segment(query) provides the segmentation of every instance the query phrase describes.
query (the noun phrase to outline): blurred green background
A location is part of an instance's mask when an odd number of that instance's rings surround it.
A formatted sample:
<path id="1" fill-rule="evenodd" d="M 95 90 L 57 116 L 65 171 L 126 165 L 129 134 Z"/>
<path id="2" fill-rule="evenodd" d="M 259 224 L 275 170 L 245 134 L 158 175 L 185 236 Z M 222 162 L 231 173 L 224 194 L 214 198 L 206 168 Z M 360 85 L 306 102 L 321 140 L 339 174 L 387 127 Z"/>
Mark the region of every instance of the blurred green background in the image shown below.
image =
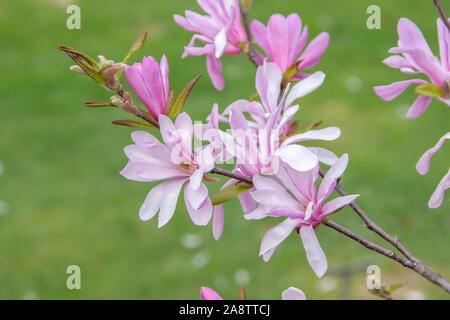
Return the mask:
<path id="1" fill-rule="evenodd" d="M 369 264 L 378 264 L 382 271 L 382 282 L 406 284 L 394 295 L 398 298 L 448 298 L 448 294 L 397 264 L 377 255 L 330 229 L 322 228 L 318 236 L 329 261 L 329 271 L 324 280 L 318 280 L 307 263 L 301 241 L 293 234 L 283 243 L 268 264 L 257 256 L 263 234 L 279 221 L 272 219 L 256 222 L 245 221 L 237 200 L 226 204 L 225 231 L 220 242 L 213 241 L 211 227 L 196 227 L 190 221 L 181 198 L 173 220 L 162 229 L 157 229 L 157 221 L 141 222 L 137 212 L 152 185 L 125 180 L 119 173 L 126 163 L 123 147 L 131 143 L 130 128 L 111 126 L 108 121 L 127 117 L 117 110 L 83 108 L 83 102 L 89 100 L 108 101 L 110 94 L 89 80 L 69 71 L 70 59 L 56 49 L 57 44 L 65 44 L 94 56 L 101 54 L 119 62 L 140 31 L 146 28 L 150 35 L 146 45 L 130 62 L 140 60 L 143 55 L 169 56 L 171 87 L 177 92 L 198 73 L 205 74 L 189 99 L 186 109 L 195 120 L 203 120 L 216 101 L 222 110 L 234 100 L 250 97 L 254 92 L 255 68 L 242 55 L 223 58 L 226 87 L 223 92 L 215 91 L 207 76 L 204 57 L 181 59 L 183 48 L 193 35 L 174 24 L 172 15 L 186 10 L 201 11 L 194 0 L 182 1 L 131 0 L 125 1 L 1 0 L 0 5 L 0 214 L 0 299 L 198 299 L 200 286 L 210 286 L 227 298 L 234 298 L 240 284 L 245 284 L 249 299 L 280 299 L 282 290 L 290 286 L 301 288 L 310 299 L 338 299 L 343 297 L 373 299 L 365 287 L 365 267 Z M 434 157 L 430 174 L 421 177 L 415 170 L 415 164 L 424 151 L 435 144 L 448 129 L 448 109 L 435 100 L 421 119 L 407 121 L 404 116 L 415 97 L 412 89 L 392 102 L 384 102 L 373 93 L 373 86 L 409 78 L 381 63 L 397 40 L 396 23 L 403 15 L 417 22 L 437 55 L 436 11 L 431 1 L 301 0 L 255 0 L 250 16 L 265 23 L 272 13 L 298 13 L 310 29 L 310 39 L 322 31 L 331 33 L 330 45 L 317 69 L 323 70 L 328 76 L 322 88 L 299 102 L 302 108 L 297 115 L 302 124 L 321 118 L 325 125 L 341 126 L 343 133 L 339 141 L 323 144 L 338 154 L 349 153 L 350 163 L 343 184 L 348 193 L 361 193 L 358 202 L 376 222 L 395 235 L 418 257 L 450 279 L 450 219 L 448 200 L 436 211 L 427 208 L 428 199 L 448 167 L 449 149 L 445 147 Z M 347 207 L 332 219 L 379 243 L 384 244 L 363 228 L 355 213 Z M 68 30 L 66 8 L 73 2 L 81 7 L 82 30 Z M 81 266 L 82 290 L 66 289 L 66 268 L 70 265 Z M 366 9 L 371 3 L 381 6 L 382 30 L 368 30 Z M 357 264 L 362 269 L 347 284 L 333 275 L 333 268 Z M 449 13 L 450 3 L 443 3 Z M 216 191 L 221 183 L 210 187 Z"/>

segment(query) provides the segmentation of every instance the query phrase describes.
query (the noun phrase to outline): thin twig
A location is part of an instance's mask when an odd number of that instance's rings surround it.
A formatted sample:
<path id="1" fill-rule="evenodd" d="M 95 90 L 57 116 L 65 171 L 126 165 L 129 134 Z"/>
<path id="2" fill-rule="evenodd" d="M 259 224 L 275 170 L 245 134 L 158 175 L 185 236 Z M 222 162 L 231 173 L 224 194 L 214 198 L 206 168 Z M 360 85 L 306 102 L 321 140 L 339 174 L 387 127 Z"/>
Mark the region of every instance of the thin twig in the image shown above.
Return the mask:
<path id="1" fill-rule="evenodd" d="M 439 12 L 443 21 L 445 24 L 449 32 L 450 32 L 450 23 L 443 9 L 441 4 L 440 4 L 439 0 L 433 0 L 434 4 Z"/>
<path id="2" fill-rule="evenodd" d="M 256 52 L 255 47 L 253 42 L 253 38 L 250 27 L 248 14 L 248 10 L 246 10 L 240 3 L 240 9 L 242 18 L 244 22 L 244 27 L 246 34 L 248 42 L 248 47 L 249 49 L 248 56 L 251 62 L 257 67 L 259 66 L 259 63 L 256 56 Z"/>
<path id="3" fill-rule="evenodd" d="M 252 179 L 248 177 L 241 174 L 232 172 L 222 169 L 218 168 L 214 168 L 211 172 L 211 173 L 225 176 L 248 183 L 248 184 L 252 185 Z"/>
<path id="4" fill-rule="evenodd" d="M 359 215 L 364 222 L 367 228 L 373 231 L 379 235 L 388 242 L 392 244 L 396 248 L 407 258 L 412 261 L 418 263 L 422 263 L 415 257 L 409 252 L 397 238 L 392 236 L 385 231 L 373 222 L 363 210 L 355 203 L 351 203 L 349 206 Z M 334 189 L 342 196 L 346 196 L 348 194 L 344 190 L 338 181 Z M 323 178 L 325 176 L 325 172 L 322 170 L 320 170 L 320 174 Z"/>
<path id="5" fill-rule="evenodd" d="M 325 225 L 343 234 L 361 244 L 367 248 L 378 253 L 383 255 L 393 260 L 414 271 L 429 281 L 435 284 L 444 290 L 448 293 L 450 293 L 450 283 L 444 278 L 436 271 L 428 266 L 422 263 L 417 263 L 403 257 L 391 251 L 381 247 L 365 239 L 345 228 L 329 220 L 321 222 Z"/>

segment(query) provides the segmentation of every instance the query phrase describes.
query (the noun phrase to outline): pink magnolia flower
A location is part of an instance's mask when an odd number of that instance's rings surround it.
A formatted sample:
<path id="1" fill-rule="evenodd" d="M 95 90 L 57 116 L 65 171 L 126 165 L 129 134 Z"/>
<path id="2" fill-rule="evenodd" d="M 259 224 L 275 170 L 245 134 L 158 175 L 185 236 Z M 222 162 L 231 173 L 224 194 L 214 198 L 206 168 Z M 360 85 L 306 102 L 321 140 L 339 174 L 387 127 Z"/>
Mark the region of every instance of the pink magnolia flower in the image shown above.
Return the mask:
<path id="1" fill-rule="evenodd" d="M 282 300 L 306 300 L 306 297 L 302 290 L 299 289 L 294 287 L 290 287 L 282 292 Z M 223 300 L 223 299 L 217 292 L 210 288 L 206 287 L 201 287 L 200 294 L 201 294 L 202 300 Z"/>
<path id="2" fill-rule="evenodd" d="M 445 103 L 450 106 L 449 86 L 450 74 L 450 33 L 441 19 L 437 20 L 440 50 L 440 60 L 434 56 L 429 47 L 420 30 L 413 22 L 406 18 L 400 18 L 398 25 L 398 31 L 399 37 L 398 46 L 391 49 L 389 52 L 396 55 L 390 56 L 382 62 L 393 68 L 400 69 L 401 72 L 412 75 L 423 74 L 427 76 L 432 83 L 442 89 L 443 95 L 436 98 L 440 101 Z M 411 85 L 421 85 L 428 82 L 421 79 L 413 79 L 411 80 L 399 81 L 386 86 L 378 86 L 374 88 L 377 95 L 384 100 L 389 101 L 395 98 Z M 432 96 L 419 95 L 408 111 L 406 117 L 412 119 L 417 118 L 425 112 L 432 100 Z"/>
<path id="3" fill-rule="evenodd" d="M 431 159 L 436 152 L 440 150 L 446 139 L 450 139 L 450 131 L 441 138 L 435 146 L 425 152 L 418 162 L 416 166 L 417 171 L 422 175 L 424 175 L 428 173 L 430 166 Z M 443 178 L 438 185 L 435 191 L 431 197 L 428 204 L 429 208 L 436 208 L 440 206 L 444 198 L 446 189 L 450 188 L 450 168 L 449 171 Z"/>
<path id="4" fill-rule="evenodd" d="M 267 55 L 270 61 L 276 63 L 284 73 L 298 61 L 301 61 L 298 66 L 298 72 L 313 67 L 318 64 L 329 43 L 329 34 L 324 32 L 314 38 L 299 57 L 300 54 L 304 48 L 308 39 L 308 27 L 306 26 L 302 29 L 302 22 L 300 18 L 297 14 L 291 14 L 286 18 L 279 14 L 275 14 L 270 17 L 267 27 L 257 20 L 252 21 L 251 26 L 252 33 L 257 43 Z M 296 77 L 302 79 L 308 75 L 298 73 Z"/>
<path id="5" fill-rule="evenodd" d="M 169 67 L 166 56 L 163 54 L 160 65 L 152 56 L 144 57 L 142 63 L 136 63 L 132 66 L 125 66 L 125 77 L 132 90 L 133 90 L 155 120 L 158 120 L 160 114 L 164 114 L 170 93 L 169 80 Z"/>
<path id="6" fill-rule="evenodd" d="M 208 189 L 202 182 L 204 174 L 212 170 L 214 166 L 214 151 L 208 146 L 192 151 L 193 126 L 192 120 L 186 113 L 182 113 L 177 118 L 174 124 L 166 115 L 160 115 L 159 120 L 160 130 L 164 143 L 159 142 L 157 138 L 144 131 L 136 131 L 132 133 L 132 138 L 135 144 L 127 146 L 124 150 L 129 160 L 128 165 L 120 172 L 125 178 L 136 181 L 147 182 L 165 180 L 151 190 L 141 208 L 139 214 L 141 219 L 146 221 L 154 217 L 159 210 L 158 226 L 162 227 L 172 218 L 182 186 L 186 184 L 184 190 L 185 204 L 192 221 L 198 225 L 207 225 L 212 215 L 212 204 L 208 194 Z"/>
<path id="7" fill-rule="evenodd" d="M 282 185 L 276 179 L 256 175 L 252 180 L 256 189 L 251 195 L 264 211 L 266 216 L 281 217 L 287 217 L 284 221 L 267 232 L 263 238 L 260 250 L 260 254 L 266 262 L 270 259 L 277 247 L 287 238 L 292 231 L 298 230 L 304 246 L 308 262 L 318 277 L 322 277 L 327 269 L 327 261 L 315 234 L 315 229 L 322 221 L 324 217 L 334 213 L 355 200 L 360 195 L 352 195 L 336 198 L 328 202 L 324 203 L 333 191 L 339 177 L 343 174 L 348 163 L 348 157 L 346 153 L 331 167 L 323 179 L 318 191 L 315 184 L 319 174 L 319 166 L 307 172 L 301 172 L 294 170 L 288 166 L 284 166 L 277 176 Z M 264 217 L 264 215 L 253 216 L 254 219 Z M 291 194 L 287 192 L 285 188 L 289 190 Z"/>
<path id="8" fill-rule="evenodd" d="M 224 80 L 221 74 L 222 66 L 220 58 L 223 54 L 240 54 L 242 50 L 239 44 L 247 42 L 247 37 L 241 22 L 239 0 L 196 0 L 201 7 L 208 15 L 203 15 L 187 10 L 185 12 L 186 18 L 178 15 L 174 15 L 174 19 L 176 23 L 186 30 L 196 33 L 187 47 L 185 47 L 183 58 L 190 55 L 195 56 L 206 55 L 208 72 L 215 87 L 219 90 L 223 90 L 224 86 Z M 205 47 L 195 47 L 196 40 L 205 44 Z"/>

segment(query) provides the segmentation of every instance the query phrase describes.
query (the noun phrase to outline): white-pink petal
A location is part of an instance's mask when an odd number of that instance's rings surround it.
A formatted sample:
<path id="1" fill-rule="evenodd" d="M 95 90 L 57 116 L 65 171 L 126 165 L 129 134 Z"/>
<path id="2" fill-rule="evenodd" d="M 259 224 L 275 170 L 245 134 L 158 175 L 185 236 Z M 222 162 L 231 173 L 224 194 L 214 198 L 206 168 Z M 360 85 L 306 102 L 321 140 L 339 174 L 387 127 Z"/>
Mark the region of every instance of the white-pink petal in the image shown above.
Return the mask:
<path id="1" fill-rule="evenodd" d="M 274 249 L 286 239 L 293 230 L 300 224 L 302 220 L 298 219 L 292 219 L 288 218 L 282 222 L 268 231 L 263 238 L 260 249 L 260 257 L 266 254 L 270 251 Z"/>
<path id="2" fill-rule="evenodd" d="M 445 192 L 449 187 L 450 189 L 450 168 L 448 172 L 446 175 L 445 175 L 438 185 L 435 191 L 431 197 L 428 204 L 429 208 L 434 209 L 439 207 L 442 203 L 445 196 Z"/>
<path id="3" fill-rule="evenodd" d="M 450 139 L 450 132 L 448 132 L 441 138 L 435 146 L 425 152 L 419 160 L 416 166 L 416 170 L 420 173 L 418 174 L 424 175 L 429 171 L 431 158 L 432 158 L 435 153 L 439 150 L 447 139 Z"/>
<path id="4" fill-rule="evenodd" d="M 282 300 L 306 300 L 306 297 L 303 291 L 299 289 L 294 287 L 290 287 L 282 292 Z"/>
<path id="5" fill-rule="evenodd" d="M 293 144 L 291 145 L 287 145 L 282 147 L 275 152 L 275 155 L 279 156 L 282 161 L 290 166 L 296 170 L 301 171 L 307 171 L 312 169 L 318 165 L 318 159 L 317 155 L 307 148 L 300 145 Z"/>
<path id="6" fill-rule="evenodd" d="M 327 269 L 327 260 L 325 255 L 319 243 L 314 230 L 313 226 L 302 226 L 300 229 L 300 234 L 309 264 L 318 277 L 321 278 L 325 273 Z"/>

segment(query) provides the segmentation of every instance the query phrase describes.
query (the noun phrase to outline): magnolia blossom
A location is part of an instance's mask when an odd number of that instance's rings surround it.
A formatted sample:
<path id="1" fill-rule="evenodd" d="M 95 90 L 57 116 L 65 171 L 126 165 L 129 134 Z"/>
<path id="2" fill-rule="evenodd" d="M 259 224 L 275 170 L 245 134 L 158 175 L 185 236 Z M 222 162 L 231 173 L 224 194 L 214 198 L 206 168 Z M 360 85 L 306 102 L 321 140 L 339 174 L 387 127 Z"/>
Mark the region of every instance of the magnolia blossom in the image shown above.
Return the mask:
<path id="1" fill-rule="evenodd" d="M 201 7 L 208 15 L 203 15 L 187 10 L 185 13 L 186 17 L 174 15 L 174 19 L 176 23 L 186 30 L 196 33 L 192 38 L 188 46 L 185 47 L 183 58 L 190 55 L 195 56 L 206 55 L 207 66 L 210 77 L 215 87 L 219 90 L 223 90 L 224 86 L 224 80 L 221 74 L 222 66 L 220 58 L 223 54 L 240 54 L 242 51 L 240 44 L 247 43 L 247 37 L 241 22 L 239 0 L 196 0 Z M 205 47 L 196 47 L 196 41 L 204 43 Z"/>
<path id="2" fill-rule="evenodd" d="M 308 39 L 308 28 L 306 25 L 302 30 L 302 22 L 300 18 L 297 14 L 291 14 L 286 18 L 279 14 L 275 14 L 270 17 L 267 27 L 255 19 L 251 24 L 251 31 L 257 43 L 267 55 L 270 61 L 276 63 L 284 73 L 299 61 L 297 72 L 313 67 L 318 64 L 329 43 L 329 34 L 325 32 L 322 33 L 312 40 L 300 56 L 300 54 L 304 48 Z M 296 77 L 302 79 L 308 75 L 297 73 Z"/>
<path id="3" fill-rule="evenodd" d="M 338 179 L 346 169 L 349 157 L 345 154 L 331 167 L 323 179 L 318 191 L 315 184 L 319 174 L 319 166 L 307 172 L 301 172 L 294 170 L 288 166 L 283 166 L 277 177 L 281 184 L 277 180 L 257 175 L 252 179 L 256 190 L 250 194 L 260 206 L 259 211 L 263 210 L 266 215 L 256 214 L 251 215 L 246 218 L 258 219 L 265 216 L 280 217 L 287 217 L 284 221 L 267 232 L 263 238 L 260 250 L 260 254 L 266 262 L 270 259 L 277 247 L 287 238 L 292 231 L 298 230 L 304 246 L 308 262 L 318 277 L 322 277 L 327 269 L 327 261 L 315 234 L 315 229 L 322 221 L 325 216 L 332 214 L 354 201 L 360 195 L 351 195 L 337 198 L 324 203 L 333 191 Z M 291 193 L 286 192 L 286 187 Z"/>
<path id="4" fill-rule="evenodd" d="M 192 151 L 193 126 L 192 120 L 186 113 L 182 113 L 177 118 L 174 124 L 166 115 L 160 115 L 159 120 L 160 130 L 164 143 L 159 142 L 157 138 L 144 131 L 136 131 L 132 133 L 132 138 L 135 144 L 127 146 L 124 150 L 129 160 L 128 165 L 120 172 L 125 178 L 136 181 L 147 182 L 165 180 L 151 190 L 140 210 L 139 214 L 141 219 L 146 221 L 154 217 L 159 210 L 158 226 L 162 227 L 172 218 L 182 186 L 186 185 L 184 189 L 185 204 L 192 221 L 198 225 L 207 225 L 212 215 L 212 204 L 208 194 L 208 189 L 203 183 L 203 175 L 214 168 L 214 150 L 208 146 Z"/>
<path id="5" fill-rule="evenodd" d="M 136 63 L 132 66 L 125 66 L 125 77 L 132 90 L 133 90 L 155 120 L 158 120 L 159 116 L 160 115 L 165 113 L 170 94 L 169 79 L 169 67 L 166 56 L 163 54 L 160 65 L 152 56 L 144 57 L 142 63 Z"/>
<path id="6" fill-rule="evenodd" d="M 208 124 L 199 124 L 196 131 L 200 133 L 197 137 L 202 140 L 209 140 L 216 150 L 216 153 L 222 152 L 222 160 L 227 160 L 234 156 L 236 161 L 235 172 L 251 178 L 255 175 L 272 175 L 277 173 L 281 160 L 299 171 L 306 171 L 315 167 L 319 161 L 331 165 L 337 160 L 337 156 L 330 151 L 321 148 L 303 147 L 297 143 L 309 140 L 336 140 L 340 135 L 339 128 L 331 127 L 320 130 L 313 130 L 300 134 L 291 134 L 291 120 L 300 107 L 296 105 L 292 106 L 296 100 L 312 92 L 322 85 L 326 75 L 319 71 L 307 78 L 300 81 L 291 88 L 290 85 L 281 93 L 282 71 L 275 63 L 265 63 L 257 69 L 256 82 L 256 87 L 262 102 L 239 100 L 231 104 L 221 116 L 218 112 L 218 105 L 214 106 L 208 120 Z M 215 240 L 219 239 L 223 231 L 224 218 L 223 213 L 223 205 L 214 206 L 213 232 Z M 252 189 L 238 196 L 245 215 L 257 210 L 257 204 L 250 195 Z M 225 133 L 219 129 L 219 122 L 227 122 L 231 128 L 231 134 Z M 239 181 L 230 180 L 224 187 L 228 186 Z M 244 113 L 249 114 L 249 119 L 245 118 Z"/>
<path id="7" fill-rule="evenodd" d="M 416 166 L 417 171 L 422 175 L 424 175 L 428 173 L 430 166 L 431 159 L 436 152 L 440 150 L 446 139 L 450 139 L 450 131 L 441 138 L 435 146 L 425 152 L 423 156 L 419 160 Z M 449 171 L 443 178 L 438 185 L 435 191 L 431 197 L 428 204 L 429 208 L 436 208 L 441 205 L 444 198 L 446 189 L 450 188 L 450 168 Z"/>
<path id="8" fill-rule="evenodd" d="M 450 107 L 450 33 L 441 19 L 437 20 L 440 51 L 440 60 L 434 56 L 429 47 L 420 30 L 413 22 L 406 18 L 400 18 L 398 25 L 398 31 L 399 37 L 398 46 L 391 49 L 389 52 L 396 55 L 391 56 L 382 62 L 389 66 L 398 69 L 402 72 L 411 75 L 422 74 L 426 75 L 431 83 L 441 89 L 441 93 L 423 95 L 419 95 L 408 111 L 406 117 L 412 119 L 421 116 L 426 110 L 431 102 L 433 96 Z M 421 79 L 413 79 L 411 80 L 399 81 L 386 86 L 379 86 L 374 88 L 377 95 L 383 99 L 388 101 L 395 98 L 411 85 L 422 85 L 428 82 Z"/>
<path id="9" fill-rule="evenodd" d="M 299 289 L 294 287 L 290 287 L 282 292 L 282 300 L 306 300 L 306 297 L 302 290 Z M 223 299 L 217 292 L 210 288 L 206 287 L 201 287 L 200 294 L 201 294 L 202 300 L 223 300 Z"/>

